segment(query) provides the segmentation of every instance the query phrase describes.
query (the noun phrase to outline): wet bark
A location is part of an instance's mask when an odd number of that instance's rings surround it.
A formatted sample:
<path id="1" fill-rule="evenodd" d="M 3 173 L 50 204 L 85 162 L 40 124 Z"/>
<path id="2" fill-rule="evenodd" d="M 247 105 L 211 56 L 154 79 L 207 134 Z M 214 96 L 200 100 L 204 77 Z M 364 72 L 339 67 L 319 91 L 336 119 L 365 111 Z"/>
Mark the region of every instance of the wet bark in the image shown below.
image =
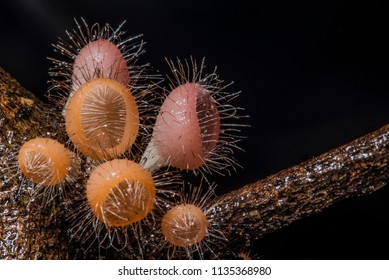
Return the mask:
<path id="1" fill-rule="evenodd" d="M 50 108 L 42 103 L 0 67 L 0 258 L 5 259 L 66 259 L 70 257 L 66 241 L 66 235 L 61 226 L 63 215 L 61 207 L 49 207 L 42 211 L 40 203 L 31 203 L 28 190 L 29 184 L 19 174 L 16 162 L 18 148 L 28 139 L 44 135 L 49 132 L 55 132 L 59 122 L 59 118 L 51 112 Z"/>
<path id="2" fill-rule="evenodd" d="M 389 181 L 389 124 L 380 129 L 340 147 L 307 161 L 229 193 L 217 199 L 217 205 L 211 206 L 214 219 L 221 222 L 221 229 L 225 234 L 233 251 L 249 249 L 252 242 L 275 230 L 288 225 L 294 221 L 322 211 L 338 201 L 353 196 L 371 193 L 386 185 Z"/>

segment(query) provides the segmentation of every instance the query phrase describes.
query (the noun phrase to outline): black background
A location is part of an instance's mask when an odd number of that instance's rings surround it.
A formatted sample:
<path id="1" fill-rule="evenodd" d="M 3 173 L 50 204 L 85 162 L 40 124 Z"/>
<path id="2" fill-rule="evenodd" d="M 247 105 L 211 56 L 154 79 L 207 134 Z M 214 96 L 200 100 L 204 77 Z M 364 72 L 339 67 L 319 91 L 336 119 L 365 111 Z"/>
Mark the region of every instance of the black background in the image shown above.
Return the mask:
<path id="1" fill-rule="evenodd" d="M 169 1 L 41 1 L 13 0 L 0 3 L 0 65 L 31 91 L 43 97 L 47 89 L 48 69 L 50 64 L 45 57 L 53 55 L 51 44 L 57 42 L 57 36 L 64 36 L 64 31 L 75 27 L 73 18 L 85 17 L 88 23 L 99 22 L 116 26 L 124 20 L 129 35 L 143 34 L 147 44 L 143 59 L 165 74 L 168 70 L 163 58 L 187 58 L 191 55 L 198 60 L 205 56 L 209 71 L 216 65 L 223 80 L 236 82 L 230 89 L 243 91 L 236 105 L 245 107 L 252 127 L 244 131 L 248 137 L 241 145 L 247 153 L 237 153 L 237 158 L 244 168 L 230 178 L 215 176 L 219 192 L 237 187 L 269 175 L 320 154 L 379 128 L 388 122 L 389 81 L 389 1 L 350 1 L 338 0 L 316 1 Z M 276 259 L 387 259 L 389 231 L 386 227 L 389 222 L 389 188 L 385 187 L 370 196 L 354 198 L 341 202 L 315 216 L 299 221 L 264 238 L 253 247 L 251 253 L 255 258 Z"/>

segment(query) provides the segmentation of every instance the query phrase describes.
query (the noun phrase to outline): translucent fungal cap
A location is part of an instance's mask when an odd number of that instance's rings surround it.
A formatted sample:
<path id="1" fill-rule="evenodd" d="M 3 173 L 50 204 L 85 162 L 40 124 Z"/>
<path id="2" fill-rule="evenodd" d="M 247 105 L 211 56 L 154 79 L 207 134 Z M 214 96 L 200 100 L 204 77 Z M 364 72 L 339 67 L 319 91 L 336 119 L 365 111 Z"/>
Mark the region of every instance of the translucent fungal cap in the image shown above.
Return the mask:
<path id="1" fill-rule="evenodd" d="M 138 134 L 139 128 L 139 112 L 133 96 L 127 87 L 116 81 L 104 78 L 99 78 L 90 81 L 82 85 L 70 98 L 65 113 L 66 129 L 69 136 L 73 143 L 81 152 L 90 157 L 96 159 L 107 159 L 112 158 L 128 150 L 135 140 Z"/>
<path id="2" fill-rule="evenodd" d="M 209 224 L 208 220 L 206 216 L 202 210 L 198 207 L 191 204 L 181 204 L 174 207 L 167 212 L 162 219 L 161 226 L 163 234 L 167 240 L 171 243 L 176 246 L 182 247 L 186 247 L 200 243 L 206 235 Z"/>
<path id="3" fill-rule="evenodd" d="M 121 52 L 115 44 L 107 40 L 99 38 L 98 40 L 90 42 L 80 50 L 74 61 L 72 79 L 74 87 L 75 88 L 95 78 L 108 78 L 116 80 L 123 84 L 127 84 L 130 79 L 127 63 Z"/>
<path id="4" fill-rule="evenodd" d="M 218 110 L 215 101 L 204 87 L 198 83 L 185 83 L 172 90 L 161 107 L 160 111 L 155 124 L 154 135 L 155 144 L 159 147 L 159 152 L 162 157 L 169 160 L 169 163 L 176 168 L 185 169 L 195 169 L 203 165 L 206 159 L 217 144 L 220 131 L 220 119 Z"/>
<path id="5" fill-rule="evenodd" d="M 47 138 L 35 138 L 23 144 L 19 151 L 18 162 L 20 169 L 24 175 L 35 183 L 45 186 L 54 186 L 64 181 L 71 167 L 72 161 L 72 153 L 61 144 L 55 140 Z"/>
<path id="6" fill-rule="evenodd" d="M 122 159 L 116 159 L 104 163 L 97 167 L 92 173 L 87 183 L 86 191 L 88 202 L 93 212 L 101 222 L 105 223 L 108 227 L 126 226 L 144 219 L 152 210 L 155 200 L 156 193 L 154 180 L 149 172 L 133 161 Z"/>

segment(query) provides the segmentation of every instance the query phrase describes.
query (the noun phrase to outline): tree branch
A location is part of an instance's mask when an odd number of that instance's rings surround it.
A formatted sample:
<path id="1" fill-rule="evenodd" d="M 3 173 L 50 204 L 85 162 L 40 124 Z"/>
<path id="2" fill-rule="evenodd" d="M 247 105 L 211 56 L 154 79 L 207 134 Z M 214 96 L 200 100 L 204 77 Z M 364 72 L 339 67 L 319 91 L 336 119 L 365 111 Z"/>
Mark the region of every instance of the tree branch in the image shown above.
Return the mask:
<path id="1" fill-rule="evenodd" d="M 254 241 L 275 230 L 288 225 L 294 221 L 322 211 L 338 201 L 354 195 L 369 194 L 386 185 L 389 180 L 389 124 L 380 129 L 340 147 L 300 164 L 231 192 L 217 199 L 216 205 L 212 206 L 214 218 L 221 225 L 221 229 L 225 234 L 234 252 L 244 250 L 244 246 L 249 249 Z"/>

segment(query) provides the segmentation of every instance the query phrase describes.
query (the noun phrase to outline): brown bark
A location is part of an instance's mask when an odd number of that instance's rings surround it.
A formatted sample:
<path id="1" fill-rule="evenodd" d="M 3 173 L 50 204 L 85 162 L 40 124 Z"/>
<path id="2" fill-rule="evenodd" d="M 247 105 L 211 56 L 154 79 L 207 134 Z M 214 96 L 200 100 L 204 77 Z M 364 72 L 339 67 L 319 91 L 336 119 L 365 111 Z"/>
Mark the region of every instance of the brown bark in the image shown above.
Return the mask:
<path id="1" fill-rule="evenodd" d="M 213 222 L 228 240 L 212 248 L 218 258 L 236 257 L 233 252 L 240 252 L 266 234 L 287 225 L 296 220 L 321 211 L 337 201 L 354 195 L 371 193 L 388 183 L 389 175 L 388 158 L 389 125 L 339 148 L 239 189 L 218 198 L 209 206 Z M 80 246 L 70 239 L 67 229 L 67 212 L 72 206 L 67 203 L 50 203 L 43 208 L 39 201 L 30 202 L 28 191 L 31 186 L 20 176 L 16 176 L 17 171 L 16 160 L 17 151 L 21 144 L 32 137 L 50 135 L 63 142 L 67 140 L 62 123 L 61 116 L 22 87 L 4 71 L 0 68 L 0 219 L 0 259 L 48 259 L 95 258 L 107 256 L 91 249 L 87 252 Z M 127 256 L 137 258 L 154 258 L 159 256 L 147 255 L 153 249 L 146 249 L 157 245 L 150 241 L 140 256 L 133 252 Z M 79 179 L 78 186 L 85 185 L 86 176 Z M 109 257 L 117 258 L 127 254 L 115 255 L 108 252 Z M 76 206 L 79 202 L 76 198 L 70 203 Z"/>
<path id="2" fill-rule="evenodd" d="M 26 90 L 15 80 L 0 67 L 0 258 L 5 259 L 65 259 L 69 257 L 66 241 L 66 236 L 61 227 L 63 215 L 61 208 L 57 207 L 48 208 L 42 211 L 40 203 L 30 203 L 30 197 L 28 193 L 28 183 L 19 176 L 16 161 L 18 147 L 27 139 L 55 132 L 59 121 L 58 116 L 51 114 L 50 108 L 41 103 L 33 94 Z"/>
<path id="3" fill-rule="evenodd" d="M 229 240 L 229 246 L 237 251 L 243 250 L 246 246 L 248 251 L 252 242 L 273 231 L 289 224 L 298 219 L 320 212 L 340 200 L 355 195 L 369 194 L 386 185 L 389 180 L 389 124 L 380 129 L 340 147 L 300 164 L 248 185 L 218 198 L 216 206 L 211 206 L 214 217 L 218 222 L 222 221 L 221 229 Z"/>

